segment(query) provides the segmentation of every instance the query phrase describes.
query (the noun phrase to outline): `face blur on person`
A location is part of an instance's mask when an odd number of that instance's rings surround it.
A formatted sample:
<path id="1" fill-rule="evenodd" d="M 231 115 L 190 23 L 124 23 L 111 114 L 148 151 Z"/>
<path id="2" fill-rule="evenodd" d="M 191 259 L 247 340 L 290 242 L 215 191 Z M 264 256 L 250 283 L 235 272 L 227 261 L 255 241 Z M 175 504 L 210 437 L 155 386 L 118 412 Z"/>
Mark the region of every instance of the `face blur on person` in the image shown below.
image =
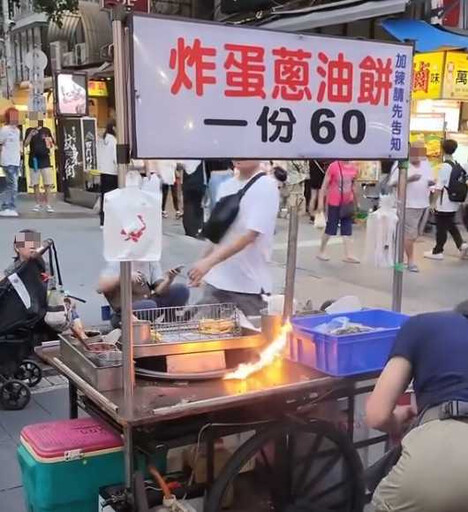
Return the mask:
<path id="1" fill-rule="evenodd" d="M 411 165 L 418 167 L 420 164 L 422 159 L 425 158 L 426 154 L 426 150 L 425 150 L 424 146 L 413 145 L 410 147 L 409 158 Z"/>
<path id="2" fill-rule="evenodd" d="M 233 162 L 236 169 L 238 169 L 238 170 L 241 175 L 245 175 L 247 176 L 258 170 L 261 162 L 257 160 L 236 160 Z"/>
<path id="3" fill-rule="evenodd" d="M 8 111 L 7 120 L 7 121 L 10 126 L 17 126 L 19 123 L 19 113 L 15 108 L 14 110 L 13 108 Z"/>
<path id="4" fill-rule="evenodd" d="M 26 233 L 18 233 L 15 238 L 14 247 L 15 251 L 19 257 L 20 261 L 26 261 L 32 258 L 35 254 L 37 250 L 41 245 L 41 237 L 40 233 L 34 232 L 28 232 Z"/>

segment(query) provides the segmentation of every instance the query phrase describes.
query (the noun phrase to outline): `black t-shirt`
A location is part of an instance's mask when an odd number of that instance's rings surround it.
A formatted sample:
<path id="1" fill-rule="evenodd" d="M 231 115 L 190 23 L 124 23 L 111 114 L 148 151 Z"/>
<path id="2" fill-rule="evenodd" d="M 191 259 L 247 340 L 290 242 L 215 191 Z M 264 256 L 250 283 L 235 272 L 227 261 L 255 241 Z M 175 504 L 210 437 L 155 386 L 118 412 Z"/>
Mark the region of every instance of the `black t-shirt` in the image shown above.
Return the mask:
<path id="1" fill-rule="evenodd" d="M 468 402 L 468 318 L 456 312 L 439 312 L 419 315 L 408 320 L 400 330 L 391 353 L 391 357 L 400 356 L 412 363 L 414 381 L 414 388 L 419 410 L 452 400 L 459 400 Z"/>
<path id="2" fill-rule="evenodd" d="M 36 128 L 37 133 L 31 138 L 30 145 L 29 164 L 30 168 L 34 168 L 34 158 L 37 158 L 37 167 L 40 169 L 51 167 L 50 156 L 50 151 L 46 139 L 52 139 L 51 131 L 46 127 L 42 127 L 40 128 Z M 29 135 L 34 128 L 29 128 L 26 132 L 25 139 Z"/>

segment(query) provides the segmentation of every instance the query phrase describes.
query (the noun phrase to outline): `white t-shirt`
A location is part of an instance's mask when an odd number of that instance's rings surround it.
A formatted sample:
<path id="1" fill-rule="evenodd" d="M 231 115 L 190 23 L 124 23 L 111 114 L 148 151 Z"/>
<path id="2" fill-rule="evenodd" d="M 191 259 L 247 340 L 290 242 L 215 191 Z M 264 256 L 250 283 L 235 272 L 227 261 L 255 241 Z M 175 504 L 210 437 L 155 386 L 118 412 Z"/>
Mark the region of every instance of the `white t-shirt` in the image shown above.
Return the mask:
<path id="1" fill-rule="evenodd" d="M 155 162 L 158 173 L 164 185 L 174 185 L 175 181 L 175 174 L 177 163 L 175 160 L 156 160 Z"/>
<path id="2" fill-rule="evenodd" d="M 433 181 L 433 172 L 429 162 L 426 160 L 422 160 L 418 167 L 410 164 L 408 171 L 408 178 L 415 175 L 420 174 L 421 178 L 417 181 L 408 183 L 407 188 L 407 192 L 406 207 L 408 208 L 421 209 L 428 208 L 430 204 L 430 182 Z"/>
<path id="3" fill-rule="evenodd" d="M 15 126 L 5 125 L 0 130 L 1 158 L 1 166 L 20 166 L 21 158 L 21 153 L 20 130 Z"/>
<path id="4" fill-rule="evenodd" d="M 272 289 L 271 275 L 269 270 L 277 215 L 279 207 L 279 194 L 275 180 L 269 176 L 264 176 L 254 183 L 241 200 L 239 214 L 222 240 L 220 245 L 228 245 L 250 230 L 260 234 L 255 241 L 244 249 L 230 258 L 214 267 L 204 279 L 207 283 L 221 290 L 243 293 L 258 294 L 262 292 L 270 293 Z M 233 194 L 243 188 L 247 182 L 234 176 L 220 186 L 218 198 Z"/>
<path id="5" fill-rule="evenodd" d="M 407 183 L 406 196 L 406 208 L 419 209 L 424 209 L 429 207 L 430 203 L 429 197 L 430 195 L 430 187 L 429 182 L 434 180 L 432 168 L 428 160 L 421 160 L 419 167 L 410 164 L 408 170 L 408 178 L 418 174 L 422 177 L 417 181 Z M 398 163 L 395 163 L 392 169 L 392 176 L 390 182 L 393 185 L 397 183 L 398 179 Z"/>
<path id="6" fill-rule="evenodd" d="M 441 197 L 438 198 L 436 204 L 436 210 L 440 212 L 457 212 L 462 204 L 456 202 L 452 202 L 449 198 L 448 193 L 446 187 L 448 187 L 452 170 L 452 166 L 448 163 L 444 163 L 441 167 L 439 171 L 437 182 L 435 188 L 440 191 Z"/>
<path id="7" fill-rule="evenodd" d="M 97 146 L 97 151 L 98 167 L 101 173 L 111 175 L 118 175 L 117 160 L 117 141 L 115 136 L 111 134 L 106 134 L 105 138 L 99 138 Z"/>

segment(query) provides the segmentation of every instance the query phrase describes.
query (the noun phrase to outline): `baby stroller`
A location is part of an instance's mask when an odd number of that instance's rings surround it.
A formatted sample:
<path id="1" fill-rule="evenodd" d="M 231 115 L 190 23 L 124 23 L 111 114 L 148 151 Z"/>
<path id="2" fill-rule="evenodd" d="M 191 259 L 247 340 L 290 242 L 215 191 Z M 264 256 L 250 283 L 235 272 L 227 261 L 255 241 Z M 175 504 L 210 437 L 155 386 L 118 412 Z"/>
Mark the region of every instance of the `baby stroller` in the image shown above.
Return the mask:
<path id="1" fill-rule="evenodd" d="M 52 247 L 53 241 L 46 241 L 36 257 L 22 263 L 14 272 L 0 281 L 0 405 L 9 410 L 21 410 L 29 403 L 31 397 L 30 388 L 36 386 L 42 378 L 42 372 L 40 366 L 34 361 L 26 358 L 32 353 L 34 346 L 38 340 L 38 333 L 43 330 L 43 320 L 47 311 L 47 283 L 45 277 L 45 265 L 41 255 Z"/>

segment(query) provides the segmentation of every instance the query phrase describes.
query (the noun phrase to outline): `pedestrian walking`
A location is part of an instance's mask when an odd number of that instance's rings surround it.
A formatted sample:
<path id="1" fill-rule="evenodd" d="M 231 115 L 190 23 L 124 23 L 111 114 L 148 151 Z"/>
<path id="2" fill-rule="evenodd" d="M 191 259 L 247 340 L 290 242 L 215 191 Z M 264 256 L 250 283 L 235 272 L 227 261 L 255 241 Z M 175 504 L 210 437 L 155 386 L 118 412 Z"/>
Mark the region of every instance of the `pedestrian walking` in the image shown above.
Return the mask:
<path id="1" fill-rule="evenodd" d="M 118 188 L 117 146 L 117 141 L 115 127 L 115 121 L 112 120 L 108 122 L 102 138 L 99 142 L 98 147 L 98 167 L 100 171 L 100 226 L 104 226 L 104 195 L 109 192 Z"/>
<path id="2" fill-rule="evenodd" d="M 432 169 L 426 157 L 426 150 L 424 145 L 416 143 L 410 146 L 408 176 L 407 180 L 404 237 L 404 244 L 407 261 L 407 268 L 409 272 L 419 272 L 419 269 L 415 262 L 414 253 L 414 245 L 418 238 L 423 232 L 427 221 L 430 202 L 430 187 L 435 185 Z M 398 164 L 396 163 L 392 171 L 389 182 L 390 188 L 395 188 L 398 183 Z"/>
<path id="3" fill-rule="evenodd" d="M 13 108 L 9 108 L 5 113 L 6 124 L 0 130 L 0 142 L 1 152 L 0 163 L 4 172 L 6 181 L 6 186 L 3 194 L 0 212 L 0 216 L 7 217 L 18 217 L 17 206 L 18 182 L 21 160 L 21 135 L 18 127 L 19 121 L 19 113 L 17 109 Z"/>
<path id="4" fill-rule="evenodd" d="M 240 201 L 238 214 L 219 242 L 210 246 L 204 257 L 196 263 L 189 272 L 190 286 L 199 286 L 203 281 L 205 285 L 200 304 L 233 303 L 246 315 L 258 315 L 265 306 L 262 295 L 271 293 L 272 285 L 269 264 L 271 257 L 276 220 L 279 204 L 279 194 L 276 180 L 262 172 L 259 161 L 251 160 L 234 161 L 239 174 L 222 185 L 219 191 L 219 198 L 231 196 L 246 188 L 245 193 Z"/>
<path id="5" fill-rule="evenodd" d="M 54 210 L 50 202 L 51 194 L 54 183 L 54 169 L 52 168 L 50 155 L 51 151 L 55 146 L 55 141 L 49 128 L 45 127 L 42 119 L 35 128 L 28 128 L 25 135 L 24 148 L 29 148 L 29 153 L 28 164 L 30 171 L 30 183 L 33 188 L 35 197 L 36 203 L 32 210 L 39 213 L 42 209 L 49 213 L 53 213 Z M 44 191 L 43 198 L 40 191 L 40 186 L 41 178 Z"/>
<path id="6" fill-rule="evenodd" d="M 327 221 L 325 231 L 322 237 L 320 251 L 316 258 L 322 261 L 329 261 L 329 257 L 326 252 L 327 247 L 330 237 L 336 236 L 339 228 L 343 239 L 345 253 L 343 261 L 347 263 L 360 263 L 359 259 L 354 256 L 352 250 L 352 240 L 353 218 L 356 207 L 355 203 L 356 199 L 356 181 L 358 174 L 358 169 L 353 163 L 344 161 L 335 161 L 328 167 L 320 193 L 318 212 L 324 212 L 325 199 L 327 202 Z"/>
<path id="7" fill-rule="evenodd" d="M 311 160 L 308 162 L 309 168 L 309 173 L 308 177 L 304 182 L 305 212 L 310 216 L 311 220 L 314 220 L 315 212 L 318 207 L 319 194 L 325 177 L 324 162 L 320 162 L 317 160 Z"/>
<path id="8" fill-rule="evenodd" d="M 196 160 L 179 162 L 183 167 L 182 189 L 183 199 L 183 224 L 186 236 L 198 237 L 203 227 L 204 218 L 203 201 L 206 189 L 204 166 L 202 162 Z"/>
<path id="9" fill-rule="evenodd" d="M 176 179 L 176 171 L 177 163 L 173 160 L 158 160 L 158 173 L 162 182 L 162 214 L 164 218 L 168 218 L 166 207 L 169 190 L 171 194 L 176 217 L 178 220 L 182 215 L 179 205 L 179 200 Z"/>
<path id="10" fill-rule="evenodd" d="M 210 205 L 209 206 L 210 210 L 212 210 L 218 199 L 218 191 L 221 185 L 233 176 L 233 164 L 231 160 L 223 160 L 207 159 L 205 162 L 205 169 L 208 180 L 208 192 Z"/>
<path id="11" fill-rule="evenodd" d="M 439 172 L 436 187 L 436 191 L 433 197 L 432 207 L 435 211 L 436 229 L 436 244 L 433 250 L 425 253 L 423 257 L 434 260 L 444 260 L 444 248 L 448 238 L 448 232 L 452 237 L 459 251 L 462 258 L 468 249 L 468 245 L 464 241 L 456 223 L 456 216 L 467 195 L 467 174 L 461 165 L 455 161 L 453 155 L 456 151 L 458 147 L 458 143 L 454 140 L 450 139 L 445 139 L 442 144 L 444 155 L 444 162 Z"/>

